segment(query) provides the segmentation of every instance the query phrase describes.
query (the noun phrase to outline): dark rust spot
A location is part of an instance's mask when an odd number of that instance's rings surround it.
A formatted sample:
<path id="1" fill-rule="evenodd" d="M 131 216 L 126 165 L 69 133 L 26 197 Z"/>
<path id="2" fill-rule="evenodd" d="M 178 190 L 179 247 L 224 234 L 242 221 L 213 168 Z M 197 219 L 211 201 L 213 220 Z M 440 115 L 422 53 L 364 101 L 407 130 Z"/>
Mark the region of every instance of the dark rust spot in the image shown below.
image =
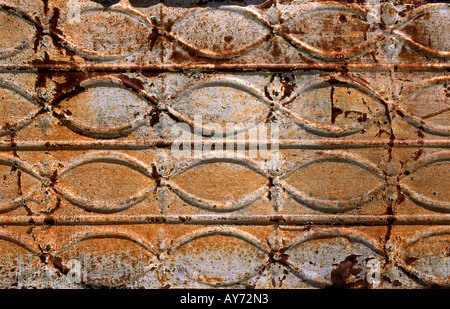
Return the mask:
<path id="1" fill-rule="evenodd" d="M 55 218 L 51 216 L 45 216 L 44 220 L 44 224 L 47 225 L 54 225 L 56 222 Z"/>
<path id="2" fill-rule="evenodd" d="M 404 260 L 407 266 L 408 265 L 409 265 L 413 263 L 419 259 L 415 257 L 408 257 L 404 259 Z"/>
<path id="3" fill-rule="evenodd" d="M 158 109 L 153 109 L 150 113 L 150 126 L 153 127 L 159 123 L 161 114 L 160 113 Z"/>
<path id="4" fill-rule="evenodd" d="M 272 216 L 268 219 L 272 222 L 278 223 L 281 222 L 286 222 L 286 219 L 281 215 L 277 215 L 279 216 Z"/>
<path id="5" fill-rule="evenodd" d="M 226 43 L 231 43 L 233 41 L 233 37 L 231 36 L 226 36 L 225 35 L 224 40 Z"/>
<path id="6" fill-rule="evenodd" d="M 289 248 L 282 248 L 276 251 L 271 251 L 269 254 L 269 264 L 275 264 L 277 263 L 287 267 L 290 267 L 290 263 L 288 261 L 289 255 L 284 252 Z"/>
<path id="7" fill-rule="evenodd" d="M 266 10 L 272 7 L 276 7 L 277 2 L 275 1 L 277 0 L 267 0 L 267 1 L 263 3 L 258 6 L 258 9 L 265 10 Z"/>
<path id="8" fill-rule="evenodd" d="M 331 275 L 331 280 L 333 285 L 338 287 L 347 285 L 351 276 L 355 276 L 359 274 L 362 270 L 361 268 L 355 267 L 357 263 L 357 255 L 352 254 L 345 258 L 345 260 L 339 263 L 336 268 L 332 270 Z"/>
<path id="9" fill-rule="evenodd" d="M 419 149 L 419 150 L 413 153 L 413 157 L 412 157 L 414 161 L 418 160 L 423 153 L 423 149 Z"/>
<path id="10" fill-rule="evenodd" d="M 343 110 L 335 106 L 334 94 L 335 90 L 333 83 L 331 86 L 330 95 L 331 113 L 331 123 L 334 124 L 338 116 L 343 113 Z"/>

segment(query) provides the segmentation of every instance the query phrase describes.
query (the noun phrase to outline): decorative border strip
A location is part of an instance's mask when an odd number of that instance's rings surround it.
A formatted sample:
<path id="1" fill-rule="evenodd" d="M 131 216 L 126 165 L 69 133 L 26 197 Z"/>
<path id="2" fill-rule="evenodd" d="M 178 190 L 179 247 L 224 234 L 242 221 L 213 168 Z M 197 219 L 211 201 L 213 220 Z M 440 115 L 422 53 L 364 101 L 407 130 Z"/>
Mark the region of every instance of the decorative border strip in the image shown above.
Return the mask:
<path id="1" fill-rule="evenodd" d="M 271 146 L 276 145 L 281 149 L 348 149 L 371 148 L 397 147 L 408 148 L 420 147 L 433 148 L 450 148 L 450 140 L 446 139 L 438 140 L 407 139 L 401 140 L 370 140 L 348 139 L 346 140 L 285 140 L 260 142 L 248 140 L 237 140 L 218 142 L 224 145 L 245 146 L 247 147 L 261 145 Z M 175 141 L 172 140 L 149 139 L 151 140 L 139 141 L 105 140 L 97 141 L 14 141 L 14 144 L 9 141 L 0 141 L 0 151 L 43 151 L 54 150 L 54 151 L 77 150 L 138 150 L 160 148 L 170 148 Z M 193 148 L 198 145 L 207 146 L 217 145 L 217 142 L 204 140 L 199 142 L 193 141 L 186 141 L 185 145 Z"/>
<path id="2" fill-rule="evenodd" d="M 56 215 L 10 216 L 0 216 L 0 225 L 17 226 L 67 226 L 90 225 L 124 225 L 157 224 L 210 225 L 265 225 L 288 226 L 310 226 L 314 225 L 327 226 L 378 226 L 401 225 L 450 225 L 450 214 L 428 215 L 423 214 L 415 215 L 350 215 L 346 214 L 316 215 L 286 215 L 282 214 L 266 215 L 219 215 L 215 214 L 207 215 L 128 215 L 112 214 L 107 216 L 103 215 L 82 215 L 60 216 Z"/>
<path id="3" fill-rule="evenodd" d="M 344 63 L 325 63 L 303 64 L 213 64 L 209 63 L 199 64 L 178 64 L 122 65 L 94 64 L 51 63 L 42 63 L 30 65 L 20 65 L 0 64 L 0 72 L 28 72 L 32 73 L 37 71 L 42 72 L 51 71 L 74 72 L 108 72 L 115 73 L 138 72 L 153 72 L 157 73 L 195 71 L 203 71 L 207 72 L 211 71 L 224 72 L 282 72 L 305 71 L 324 71 L 335 72 L 351 70 L 379 70 L 395 72 L 400 71 L 450 71 L 450 63 L 438 64 L 376 64 Z"/>

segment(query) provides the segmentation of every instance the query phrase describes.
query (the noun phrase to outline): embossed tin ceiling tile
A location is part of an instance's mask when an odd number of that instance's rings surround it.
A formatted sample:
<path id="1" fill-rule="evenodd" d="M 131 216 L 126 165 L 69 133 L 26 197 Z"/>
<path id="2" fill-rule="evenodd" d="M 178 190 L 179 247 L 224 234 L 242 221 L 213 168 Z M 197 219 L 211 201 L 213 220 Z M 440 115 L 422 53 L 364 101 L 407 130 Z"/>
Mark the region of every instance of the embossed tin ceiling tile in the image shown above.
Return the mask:
<path id="1" fill-rule="evenodd" d="M 7 288 L 253 288 L 276 289 L 313 288 L 407 288 L 448 287 L 449 277 L 449 112 L 449 4 L 420 1 L 308 1 L 260 0 L 236 2 L 127 0 L 104 1 L 100 0 L 41 1 L 1 0 L 0 5 L 0 159 L 0 287 Z"/>

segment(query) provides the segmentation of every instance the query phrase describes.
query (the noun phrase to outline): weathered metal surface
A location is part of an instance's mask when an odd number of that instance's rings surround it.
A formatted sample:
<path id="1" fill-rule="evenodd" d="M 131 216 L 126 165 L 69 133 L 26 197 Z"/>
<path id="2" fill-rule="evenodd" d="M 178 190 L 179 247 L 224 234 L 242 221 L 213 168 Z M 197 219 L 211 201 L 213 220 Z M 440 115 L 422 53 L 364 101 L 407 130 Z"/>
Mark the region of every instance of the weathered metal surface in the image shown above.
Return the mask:
<path id="1" fill-rule="evenodd" d="M 450 280 L 449 96 L 449 5 L 418 0 L 384 1 L 231 1 L 219 3 L 204 1 L 174 1 L 4 0 L 0 2 L 0 181 L 0 286 L 6 288 L 94 288 L 100 286 L 134 288 L 308 288 L 333 286 L 347 288 L 401 288 L 448 287 Z M 201 132 L 188 143 L 194 157 L 174 151 L 178 132 L 172 129 L 181 122 Z M 210 128 L 226 130 L 229 123 L 240 125 L 229 143 L 210 140 Z M 277 135 L 264 140 L 251 138 L 248 131 L 261 124 L 279 127 Z M 279 146 L 279 152 L 250 154 L 249 149 Z"/>

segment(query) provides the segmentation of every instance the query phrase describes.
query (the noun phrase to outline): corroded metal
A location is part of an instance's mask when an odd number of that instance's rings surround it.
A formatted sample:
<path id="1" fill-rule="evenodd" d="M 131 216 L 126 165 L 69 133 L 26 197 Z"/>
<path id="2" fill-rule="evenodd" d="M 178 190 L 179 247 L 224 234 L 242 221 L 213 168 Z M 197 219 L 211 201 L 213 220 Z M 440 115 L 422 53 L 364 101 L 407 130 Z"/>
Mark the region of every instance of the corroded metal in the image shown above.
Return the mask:
<path id="1" fill-rule="evenodd" d="M 132 288 L 321 288 L 331 286 L 345 288 L 416 288 L 449 286 L 450 236 L 449 65 L 449 4 L 420 1 L 288 1 L 282 0 L 225 2 L 179 1 L 2 0 L 0 4 L 0 207 L 0 287 L 77 288 L 115 287 Z M 178 136 L 172 128 L 181 123 L 201 133 L 187 142 L 191 151 L 208 149 L 207 155 L 180 157 L 173 153 Z M 249 139 L 250 127 L 275 124 L 280 129 L 276 138 Z M 226 131 L 228 122 L 240 125 L 229 142 L 210 139 L 211 126 Z M 249 156 L 252 146 L 269 149 L 278 146 L 276 165 L 261 154 Z"/>

